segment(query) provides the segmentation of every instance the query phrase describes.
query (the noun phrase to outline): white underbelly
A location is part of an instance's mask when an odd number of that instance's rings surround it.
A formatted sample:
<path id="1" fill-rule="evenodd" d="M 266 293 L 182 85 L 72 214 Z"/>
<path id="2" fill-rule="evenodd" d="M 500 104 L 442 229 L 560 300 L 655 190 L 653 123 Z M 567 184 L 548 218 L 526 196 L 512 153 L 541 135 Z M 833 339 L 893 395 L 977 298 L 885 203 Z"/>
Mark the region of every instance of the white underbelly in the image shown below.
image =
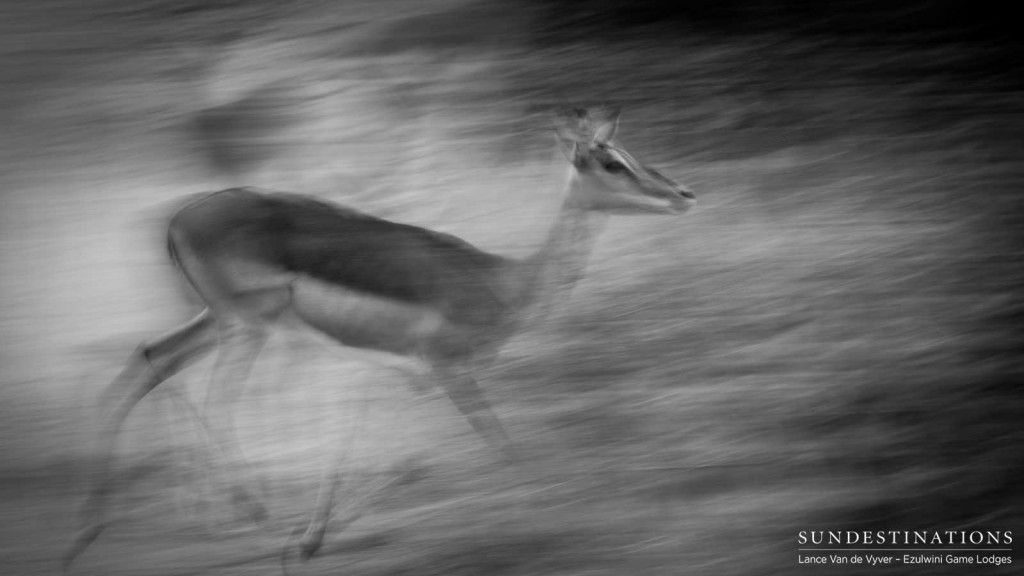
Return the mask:
<path id="1" fill-rule="evenodd" d="M 424 343 L 452 328 L 442 315 L 432 308 L 357 291 L 307 276 L 294 279 L 291 285 L 291 310 L 303 322 L 348 346 L 386 351 L 401 354 L 414 354 L 421 350 Z"/>

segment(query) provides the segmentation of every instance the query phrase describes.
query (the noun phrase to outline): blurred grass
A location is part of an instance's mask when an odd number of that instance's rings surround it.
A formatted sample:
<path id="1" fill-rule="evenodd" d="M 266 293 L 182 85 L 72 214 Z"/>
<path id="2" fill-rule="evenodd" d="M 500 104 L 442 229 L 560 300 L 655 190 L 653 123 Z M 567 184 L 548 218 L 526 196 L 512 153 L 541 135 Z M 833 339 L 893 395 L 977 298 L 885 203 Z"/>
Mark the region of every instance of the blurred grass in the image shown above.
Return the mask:
<path id="1" fill-rule="evenodd" d="M 3 261 L 21 272 L 5 279 L 3 343 L 27 336 L 33 309 L 76 310 L 72 332 L 66 316 L 50 316 L 46 327 L 86 346 L 112 294 L 122 315 L 131 285 L 104 284 L 83 296 L 68 283 L 69 248 L 102 233 L 76 219 L 102 210 L 115 223 L 102 237 L 130 237 L 120 214 L 225 180 L 319 192 L 380 214 L 455 231 L 488 248 L 519 254 L 533 246 L 558 188 L 545 112 L 568 102 L 615 101 L 625 105 L 621 139 L 632 152 L 695 187 L 701 208 L 681 221 L 623 219 L 609 226 L 569 309 L 513 341 L 482 384 L 515 435 L 528 444 L 545 480 L 523 484 L 514 471 L 495 470 L 464 425 L 436 401 L 411 418 L 427 420 L 416 439 L 428 455 L 425 477 L 388 497 L 308 566 L 310 573 L 407 574 L 711 574 L 814 573 L 795 564 L 796 532 L 813 529 L 1013 529 L 1020 526 L 1022 333 L 1020 94 L 1000 71 L 971 64 L 993 60 L 999 46 L 965 41 L 924 43 L 896 36 L 831 38 L 762 31 L 728 36 L 636 28 L 605 37 L 577 22 L 574 34 L 537 37 L 512 27 L 504 44 L 466 34 L 391 37 L 409 25 L 380 19 L 381 4 L 237 3 L 105 2 L 51 22 L 67 45 L 15 44 L 3 61 L 17 63 L 6 96 L 22 116 L 11 132 L 27 137 L 3 152 L 12 159 L 4 201 Z M 96 545 L 153 559 L 148 573 L 184 573 L 222 562 L 242 573 L 262 566 L 238 538 L 209 547 L 165 495 L 198 482 L 186 435 L 172 438 L 149 426 L 169 404 L 159 396 L 130 428 L 125 526 Z M 8 383 L 3 411 L 9 461 L 5 506 L 7 553 L 30 573 L 44 570 L 36 555 L 56 551 L 31 516 L 55 516 L 74 491 L 61 487 L 59 497 L 19 480 L 63 473 L 61 466 L 26 473 L 20 465 L 76 456 L 81 447 L 54 432 L 69 427 L 40 417 L 79 403 L 60 417 L 85 419 L 82 390 L 42 378 Z M 347 375 L 328 368 L 308 373 L 321 359 L 258 377 L 242 418 L 282 523 L 301 523 L 331 412 L 303 407 Z M 197 98 L 196 83 L 221 84 L 228 111 L 256 121 L 283 108 L 305 118 L 293 125 L 268 122 L 266 155 L 199 177 L 202 151 L 188 120 L 211 102 Z M 102 360 L 66 358 L 61 373 L 111 373 L 122 352 L 101 352 Z M 238 108 L 232 99 L 281 79 L 298 84 L 298 91 Z M 441 4 L 433 25 L 449 31 L 460 22 L 461 3 Z M 86 560 L 103 574 L 126 570 L 123 557 L 98 555 Z M 509 12 L 506 3 L 472 15 L 488 31 Z M 364 448 L 386 459 L 395 445 L 369 437 Z M 33 286 L 65 279 L 44 294 L 71 302 L 44 302 Z M 276 380 L 314 383 L 311 393 L 275 386 Z M 960 568 L 932 566 L 927 574 L 964 573 Z M 370 33 L 345 27 L 372 20 Z M 902 566 L 873 573 L 915 573 Z M 832 565 L 828 574 L 856 573 Z"/>

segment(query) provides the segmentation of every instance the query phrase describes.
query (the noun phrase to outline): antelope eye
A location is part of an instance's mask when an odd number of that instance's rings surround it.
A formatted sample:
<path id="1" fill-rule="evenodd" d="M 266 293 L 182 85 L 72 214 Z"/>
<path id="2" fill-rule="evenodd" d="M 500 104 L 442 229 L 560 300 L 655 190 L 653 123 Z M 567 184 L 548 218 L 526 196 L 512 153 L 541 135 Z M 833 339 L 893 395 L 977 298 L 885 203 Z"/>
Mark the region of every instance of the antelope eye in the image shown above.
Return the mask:
<path id="1" fill-rule="evenodd" d="M 627 170 L 626 166 L 620 162 L 615 161 L 604 164 L 604 168 L 607 172 L 615 174 L 623 172 Z"/>

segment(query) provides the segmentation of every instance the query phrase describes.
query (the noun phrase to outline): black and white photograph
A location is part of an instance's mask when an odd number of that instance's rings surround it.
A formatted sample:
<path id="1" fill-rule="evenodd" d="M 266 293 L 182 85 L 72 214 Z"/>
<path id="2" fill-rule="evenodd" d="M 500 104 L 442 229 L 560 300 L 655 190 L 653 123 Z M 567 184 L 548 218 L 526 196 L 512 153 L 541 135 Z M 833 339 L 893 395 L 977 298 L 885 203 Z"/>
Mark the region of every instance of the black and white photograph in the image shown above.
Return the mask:
<path id="1" fill-rule="evenodd" d="M 997 576 L 1021 573 L 1024 516 L 1024 45 L 1011 4 L 963 0 L 7 0 L 0 5 L 0 574 L 15 576 Z"/>

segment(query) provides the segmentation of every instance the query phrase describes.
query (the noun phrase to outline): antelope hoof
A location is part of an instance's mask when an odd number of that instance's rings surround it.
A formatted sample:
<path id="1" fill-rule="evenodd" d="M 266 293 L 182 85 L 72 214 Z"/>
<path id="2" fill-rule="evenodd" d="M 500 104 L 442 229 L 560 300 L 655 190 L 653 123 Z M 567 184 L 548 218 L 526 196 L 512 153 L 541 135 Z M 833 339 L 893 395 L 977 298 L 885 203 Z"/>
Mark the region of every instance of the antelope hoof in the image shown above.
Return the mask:
<path id="1" fill-rule="evenodd" d="M 307 561 L 320 549 L 322 542 L 322 538 L 317 538 L 311 541 L 304 539 L 299 542 L 299 556 L 302 561 Z"/>
<path id="2" fill-rule="evenodd" d="M 78 533 L 68 549 L 62 557 L 62 569 L 65 573 L 77 557 L 89 547 L 98 537 L 105 527 L 103 524 L 99 523 L 89 525 Z"/>

